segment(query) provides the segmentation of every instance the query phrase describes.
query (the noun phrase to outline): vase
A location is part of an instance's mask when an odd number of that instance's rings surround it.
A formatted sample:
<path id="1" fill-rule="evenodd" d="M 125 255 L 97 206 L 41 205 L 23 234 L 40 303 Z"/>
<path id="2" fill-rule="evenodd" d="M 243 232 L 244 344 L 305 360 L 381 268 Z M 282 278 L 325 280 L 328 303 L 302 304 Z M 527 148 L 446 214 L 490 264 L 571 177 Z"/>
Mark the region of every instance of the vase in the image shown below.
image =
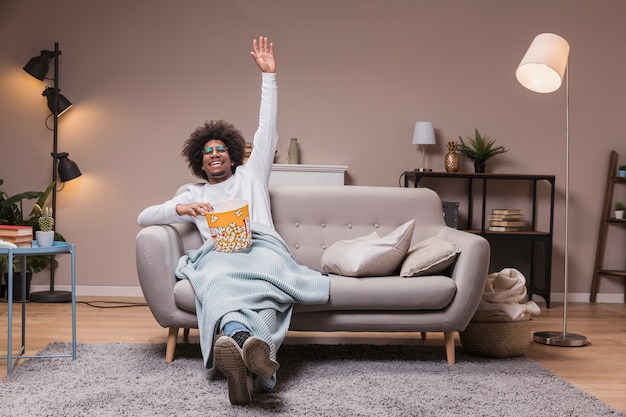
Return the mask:
<path id="1" fill-rule="evenodd" d="M 618 219 L 623 219 L 624 217 L 624 210 L 616 210 L 615 213 L 615 218 Z"/>
<path id="2" fill-rule="evenodd" d="M 454 142 L 448 142 L 447 147 L 448 145 L 448 152 L 445 157 L 445 169 L 447 173 L 457 172 L 459 168 L 459 157 L 456 151 L 458 143 Z"/>
<path id="3" fill-rule="evenodd" d="M 475 173 L 485 173 L 486 164 L 484 163 L 474 163 Z"/>
<path id="4" fill-rule="evenodd" d="M 618 173 L 619 177 L 626 177 L 626 170 L 619 170 Z"/>
<path id="5" fill-rule="evenodd" d="M 299 149 L 298 145 L 297 138 L 291 138 L 290 143 L 288 150 L 288 163 L 291 164 L 299 164 Z"/>
<path id="6" fill-rule="evenodd" d="M 54 231 L 36 231 L 35 234 L 36 240 L 39 247 L 43 248 L 52 246 L 54 239 Z"/>

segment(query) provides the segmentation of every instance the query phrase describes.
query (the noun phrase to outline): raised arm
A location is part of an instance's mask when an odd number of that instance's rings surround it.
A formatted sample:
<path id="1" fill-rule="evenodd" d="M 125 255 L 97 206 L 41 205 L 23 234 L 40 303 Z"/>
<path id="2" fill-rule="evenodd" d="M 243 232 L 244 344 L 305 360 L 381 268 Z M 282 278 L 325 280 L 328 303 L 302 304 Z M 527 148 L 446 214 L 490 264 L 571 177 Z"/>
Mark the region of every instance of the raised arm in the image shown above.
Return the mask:
<path id="1" fill-rule="evenodd" d="M 261 36 L 258 40 L 256 39 L 253 40 L 253 51 L 251 51 L 251 55 L 262 72 L 267 73 L 276 73 L 276 63 L 274 55 L 274 47 L 273 43 L 268 42 L 268 38 Z"/>

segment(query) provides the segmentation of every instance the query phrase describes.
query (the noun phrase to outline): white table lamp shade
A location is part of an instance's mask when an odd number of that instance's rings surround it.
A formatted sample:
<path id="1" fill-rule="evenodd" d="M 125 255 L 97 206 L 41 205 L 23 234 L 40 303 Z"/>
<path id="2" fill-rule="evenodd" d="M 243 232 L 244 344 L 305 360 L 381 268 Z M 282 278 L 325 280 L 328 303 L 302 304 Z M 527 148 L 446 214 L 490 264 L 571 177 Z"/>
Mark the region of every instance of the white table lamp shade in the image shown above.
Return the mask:
<path id="1" fill-rule="evenodd" d="M 412 144 L 423 145 L 432 145 L 436 143 L 434 130 L 432 122 L 416 122 L 413 138 Z"/>
<path id="2" fill-rule="evenodd" d="M 516 77 L 523 86 L 532 91 L 540 93 L 550 93 L 556 91 L 561 85 L 567 65 L 569 52 L 570 48 L 568 43 L 565 39 L 558 35 L 550 33 L 544 33 L 536 36 L 521 61 L 516 71 Z"/>

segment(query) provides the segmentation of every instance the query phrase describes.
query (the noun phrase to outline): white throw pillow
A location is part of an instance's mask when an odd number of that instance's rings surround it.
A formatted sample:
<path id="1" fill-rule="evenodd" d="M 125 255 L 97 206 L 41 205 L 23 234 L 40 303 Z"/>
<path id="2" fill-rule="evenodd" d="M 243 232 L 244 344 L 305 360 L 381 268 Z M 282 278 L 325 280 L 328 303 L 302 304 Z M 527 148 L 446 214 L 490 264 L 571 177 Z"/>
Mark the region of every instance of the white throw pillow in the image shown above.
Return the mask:
<path id="1" fill-rule="evenodd" d="M 376 232 L 357 238 L 337 241 L 327 248 L 321 259 L 321 272 L 354 277 L 377 276 L 385 276 L 393 274 L 399 267 L 406 254 L 411 242 L 415 221 L 414 219 L 405 223 L 384 237 L 380 237 Z"/>
<path id="2" fill-rule="evenodd" d="M 409 249 L 408 254 L 402 265 L 400 275 L 403 277 L 409 277 L 423 275 L 430 275 L 444 270 L 452 264 L 460 252 L 460 250 L 456 244 L 443 238 L 436 236 L 425 240 L 415 245 Z"/>

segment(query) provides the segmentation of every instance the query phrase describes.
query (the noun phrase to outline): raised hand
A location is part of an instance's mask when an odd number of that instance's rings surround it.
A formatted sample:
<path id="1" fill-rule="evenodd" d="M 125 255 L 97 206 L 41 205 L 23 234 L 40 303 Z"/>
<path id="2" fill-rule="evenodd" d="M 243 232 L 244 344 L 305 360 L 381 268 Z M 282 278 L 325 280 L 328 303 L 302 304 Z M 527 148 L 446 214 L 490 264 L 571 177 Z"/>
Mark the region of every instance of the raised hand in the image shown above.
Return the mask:
<path id="1" fill-rule="evenodd" d="M 267 37 L 260 36 L 258 40 L 256 39 L 253 40 L 253 51 L 251 51 L 251 55 L 262 72 L 271 73 L 276 73 L 276 63 L 274 55 L 274 47 L 273 43 L 269 43 Z"/>

